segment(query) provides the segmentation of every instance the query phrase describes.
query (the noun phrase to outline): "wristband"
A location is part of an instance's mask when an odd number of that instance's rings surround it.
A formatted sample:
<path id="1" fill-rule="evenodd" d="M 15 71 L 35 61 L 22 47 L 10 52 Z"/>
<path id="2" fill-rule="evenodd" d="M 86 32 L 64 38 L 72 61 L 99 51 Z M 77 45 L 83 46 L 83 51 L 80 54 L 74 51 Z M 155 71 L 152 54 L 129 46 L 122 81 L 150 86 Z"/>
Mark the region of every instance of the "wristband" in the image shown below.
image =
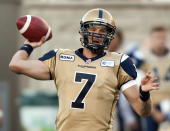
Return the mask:
<path id="1" fill-rule="evenodd" d="M 145 102 L 150 98 L 150 94 L 149 91 L 147 92 L 142 91 L 141 86 L 139 87 L 140 95 L 140 99 Z"/>
<path id="2" fill-rule="evenodd" d="M 24 44 L 19 50 L 23 50 L 27 52 L 28 56 L 32 53 L 33 49 L 33 47 L 32 46 L 28 44 Z"/>

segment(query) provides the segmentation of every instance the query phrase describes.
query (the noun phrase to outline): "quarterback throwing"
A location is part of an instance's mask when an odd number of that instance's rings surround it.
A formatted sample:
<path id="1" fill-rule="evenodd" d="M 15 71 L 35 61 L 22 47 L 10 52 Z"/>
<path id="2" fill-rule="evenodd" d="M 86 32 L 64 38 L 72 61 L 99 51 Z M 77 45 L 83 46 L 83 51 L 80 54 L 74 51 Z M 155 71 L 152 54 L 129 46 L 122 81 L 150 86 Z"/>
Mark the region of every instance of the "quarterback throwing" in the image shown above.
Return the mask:
<path id="1" fill-rule="evenodd" d="M 83 16 L 80 23 L 80 30 L 79 32 L 81 36 L 80 40 L 83 47 L 77 50 L 63 49 L 57 49 L 50 51 L 37 60 L 30 60 L 29 56 L 34 48 L 40 47 L 45 42 L 44 37 L 38 42 L 33 42 L 25 41 L 25 45 L 18 50 L 10 62 L 9 67 L 13 72 L 26 75 L 33 78 L 41 80 L 54 80 L 58 91 L 59 101 L 59 109 L 58 116 L 56 119 L 56 127 L 58 131 L 88 131 L 89 129 L 92 131 L 111 131 L 112 129 L 113 114 L 115 107 L 115 105 L 119 97 L 119 93 L 123 92 L 129 102 L 138 114 L 145 117 L 151 113 L 151 101 L 149 91 L 156 90 L 159 84 L 156 82 L 157 78 L 153 77 L 148 72 L 141 82 L 141 86 L 138 88 L 135 80 L 137 76 L 136 69 L 131 60 L 127 55 L 113 52 L 108 52 L 107 49 L 116 32 L 116 28 L 114 20 L 111 14 L 106 9 L 92 9 Z"/>

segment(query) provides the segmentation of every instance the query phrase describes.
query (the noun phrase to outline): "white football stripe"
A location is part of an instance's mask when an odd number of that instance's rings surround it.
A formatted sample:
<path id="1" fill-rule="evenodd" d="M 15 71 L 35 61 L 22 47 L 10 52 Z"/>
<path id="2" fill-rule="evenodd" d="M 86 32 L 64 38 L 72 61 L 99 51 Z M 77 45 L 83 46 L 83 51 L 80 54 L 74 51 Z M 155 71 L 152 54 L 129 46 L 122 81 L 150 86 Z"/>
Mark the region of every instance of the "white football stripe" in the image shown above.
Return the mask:
<path id="1" fill-rule="evenodd" d="M 46 41 L 48 39 L 51 31 L 51 28 L 49 26 L 48 31 L 46 35 L 45 38 Z"/>
<path id="2" fill-rule="evenodd" d="M 25 33 L 29 26 L 31 22 L 31 15 L 26 15 L 27 19 L 24 26 L 20 29 L 20 33 L 22 34 Z"/>

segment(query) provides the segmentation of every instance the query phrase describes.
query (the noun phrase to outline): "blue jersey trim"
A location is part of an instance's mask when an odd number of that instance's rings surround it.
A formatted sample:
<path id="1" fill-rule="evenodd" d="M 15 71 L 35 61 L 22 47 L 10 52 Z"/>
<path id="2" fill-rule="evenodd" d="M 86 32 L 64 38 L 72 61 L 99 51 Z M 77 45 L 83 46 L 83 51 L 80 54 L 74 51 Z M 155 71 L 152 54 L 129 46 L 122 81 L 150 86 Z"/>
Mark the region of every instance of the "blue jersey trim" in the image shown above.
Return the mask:
<path id="1" fill-rule="evenodd" d="M 38 60 L 43 61 L 44 61 L 53 57 L 56 55 L 57 51 L 53 50 L 50 51 L 38 59 Z"/>
<path id="2" fill-rule="evenodd" d="M 122 67 L 124 71 L 134 79 L 136 79 L 137 75 L 136 69 L 131 59 L 128 57 L 127 59 L 122 62 L 121 62 L 120 66 Z"/>
<path id="3" fill-rule="evenodd" d="M 75 51 L 75 53 L 76 55 L 80 57 L 80 58 L 86 62 L 86 61 L 90 59 L 92 61 L 94 61 L 106 55 L 106 53 L 104 52 L 102 52 L 95 57 L 91 58 L 88 58 L 83 55 L 83 48 L 81 48 Z"/>

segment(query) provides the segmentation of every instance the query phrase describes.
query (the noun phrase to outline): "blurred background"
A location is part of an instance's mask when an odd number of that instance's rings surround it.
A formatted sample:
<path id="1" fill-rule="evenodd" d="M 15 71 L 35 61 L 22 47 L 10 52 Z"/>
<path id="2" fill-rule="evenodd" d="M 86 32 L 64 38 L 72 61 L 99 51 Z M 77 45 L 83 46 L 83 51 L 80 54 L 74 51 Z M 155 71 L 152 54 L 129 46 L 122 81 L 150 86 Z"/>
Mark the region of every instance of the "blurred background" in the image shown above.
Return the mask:
<path id="1" fill-rule="evenodd" d="M 170 0 L 61 0 L 0 0 L 0 131 L 54 131 L 55 127 L 55 122 L 58 106 L 57 90 L 55 88 L 54 82 L 50 81 L 38 81 L 22 75 L 17 75 L 9 71 L 8 65 L 13 55 L 19 48 L 23 44 L 24 40 L 17 30 L 15 22 L 18 17 L 29 14 L 39 16 L 43 18 L 48 22 L 52 29 L 53 35 L 52 39 L 41 47 L 42 48 L 35 49 L 31 56 L 31 59 L 37 59 L 49 50 L 57 48 L 66 48 L 75 49 L 81 47 L 79 39 L 80 39 L 79 30 L 79 23 L 81 18 L 85 12 L 93 8 L 104 8 L 111 12 L 111 13 L 115 19 L 117 27 L 119 27 L 123 33 L 123 43 L 119 50 L 127 52 L 127 48 L 132 47 L 146 48 L 142 52 L 144 55 L 147 48 L 148 38 L 153 27 L 161 25 L 166 29 L 167 42 L 169 40 L 170 26 Z M 137 130 L 144 128 L 146 130 L 143 125 L 143 120 L 140 124 L 143 128 L 136 127 Z M 126 130 L 119 127 L 126 125 L 117 126 L 117 130 Z M 170 81 L 170 69 L 168 79 L 167 81 Z M 117 121 L 116 125 L 119 125 L 118 119 Z M 135 130 L 132 128 L 126 129 L 131 130 Z M 168 63 L 169 56 L 168 55 L 167 61 Z M 167 46 L 169 47 L 168 42 Z"/>

